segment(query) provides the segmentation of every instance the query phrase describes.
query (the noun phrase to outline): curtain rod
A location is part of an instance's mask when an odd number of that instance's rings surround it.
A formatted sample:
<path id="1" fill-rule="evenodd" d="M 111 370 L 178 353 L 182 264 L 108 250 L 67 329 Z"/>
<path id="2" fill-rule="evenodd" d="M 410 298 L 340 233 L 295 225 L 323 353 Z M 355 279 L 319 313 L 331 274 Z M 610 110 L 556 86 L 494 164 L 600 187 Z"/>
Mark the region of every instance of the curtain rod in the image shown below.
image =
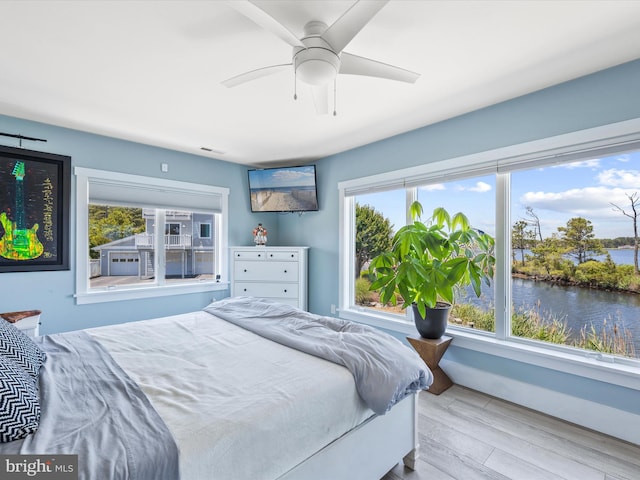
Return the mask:
<path id="1" fill-rule="evenodd" d="M 0 136 L 3 136 L 20 139 L 19 146 L 22 147 L 22 140 L 36 141 L 47 142 L 47 140 L 45 139 L 30 137 L 18 134 L 12 134 L 8 133 L 0 132 Z"/>

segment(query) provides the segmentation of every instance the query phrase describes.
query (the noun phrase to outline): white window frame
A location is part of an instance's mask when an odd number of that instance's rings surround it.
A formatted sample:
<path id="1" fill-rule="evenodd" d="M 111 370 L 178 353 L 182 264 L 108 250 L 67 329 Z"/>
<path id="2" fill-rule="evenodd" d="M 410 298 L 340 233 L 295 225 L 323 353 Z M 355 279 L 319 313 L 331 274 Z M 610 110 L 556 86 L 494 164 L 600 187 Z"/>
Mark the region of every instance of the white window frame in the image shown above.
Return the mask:
<path id="1" fill-rule="evenodd" d="M 74 296 L 77 304 L 87 304 L 193 293 L 222 290 L 229 289 L 229 282 L 226 278 L 228 269 L 228 188 L 183 182 L 79 167 L 75 167 L 74 172 L 76 179 L 76 292 Z M 157 188 L 169 191 L 188 192 L 199 195 L 210 195 L 220 200 L 220 211 L 214 213 L 215 257 L 216 268 L 212 280 L 196 280 L 192 282 L 173 282 L 161 284 L 110 287 L 103 289 L 90 288 L 90 273 L 88 228 L 89 190 L 91 181 L 104 181 L 116 184 L 140 185 L 141 189 Z M 159 210 L 156 214 L 156 225 L 165 225 L 165 210 Z M 162 235 L 156 235 L 156 251 L 164 251 L 164 239 Z M 157 277 L 164 277 L 164 262 L 158 262 Z M 221 280 L 216 281 L 217 274 Z"/>
<path id="2" fill-rule="evenodd" d="M 411 191 L 414 186 L 437 181 L 449 181 L 456 178 L 476 176 L 491 173 L 496 174 L 496 297 L 504 292 L 505 303 L 500 309 L 496 303 L 496 332 L 491 333 L 450 326 L 446 332 L 455 338 L 455 345 L 463 348 L 634 389 L 640 391 L 640 361 L 524 339 L 510 336 L 510 267 L 510 171 L 563 163 L 583 158 L 592 151 L 603 155 L 640 146 L 640 118 L 626 121 L 470 155 L 346 181 L 339 182 L 339 259 L 340 267 L 338 312 L 340 317 L 384 328 L 402 334 L 415 334 L 415 328 L 411 321 L 400 316 L 382 313 L 352 305 L 354 282 L 355 231 L 355 195 L 374 191 L 403 188 Z"/>

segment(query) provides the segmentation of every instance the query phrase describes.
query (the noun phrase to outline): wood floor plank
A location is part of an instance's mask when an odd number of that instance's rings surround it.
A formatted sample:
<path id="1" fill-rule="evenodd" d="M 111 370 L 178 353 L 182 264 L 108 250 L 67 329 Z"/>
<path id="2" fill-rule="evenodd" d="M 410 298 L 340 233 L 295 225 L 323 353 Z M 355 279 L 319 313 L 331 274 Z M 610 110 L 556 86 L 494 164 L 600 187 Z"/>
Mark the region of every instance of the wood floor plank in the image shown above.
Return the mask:
<path id="1" fill-rule="evenodd" d="M 475 461 L 482 464 L 487 460 L 495 448 L 488 444 L 478 441 L 477 438 L 471 436 L 467 433 L 451 428 L 444 418 L 429 418 L 429 428 L 421 429 L 420 435 L 427 437 L 433 442 L 438 442 L 446 448 L 463 452 L 469 457 Z"/>
<path id="2" fill-rule="evenodd" d="M 391 470 L 382 480 L 469 480 L 482 479 L 543 480 L 552 479 L 581 480 L 640 480 L 640 447 L 548 416 L 475 391 L 456 385 L 438 396 L 423 392 L 419 400 L 419 426 L 420 458 L 415 472 L 400 465 Z"/>
<path id="3" fill-rule="evenodd" d="M 570 458 L 566 458 L 554 451 L 530 442 L 519 434 L 501 429 L 499 425 L 492 424 L 492 419 L 481 409 L 470 408 L 466 402 L 452 402 L 447 408 L 433 403 L 430 407 L 436 415 L 445 416 L 450 426 L 459 431 L 467 431 L 480 442 L 485 442 L 510 454 L 520 458 L 524 461 L 534 464 L 544 457 L 545 467 L 556 474 L 561 478 L 574 478 L 565 476 L 564 471 L 574 474 L 580 473 L 580 480 L 603 480 L 603 473 Z M 429 429 L 428 420 L 418 424 Z M 425 417 L 430 414 L 426 413 Z"/>
<path id="4" fill-rule="evenodd" d="M 552 433 L 561 430 L 563 438 L 570 440 L 576 444 L 595 450 L 614 461 L 616 458 L 634 465 L 640 470 L 640 451 L 638 446 L 573 424 L 556 419 L 542 413 L 518 406 L 508 402 L 497 399 L 493 399 L 485 408 L 491 411 L 497 411 L 509 417 L 520 421 L 524 418 L 539 429 Z"/>
<path id="5" fill-rule="evenodd" d="M 547 470 L 537 465 L 524 461 L 520 458 L 497 449 L 495 450 L 484 465 L 502 474 L 511 479 L 524 479 L 547 480 L 558 480 L 558 475 Z M 601 474 L 600 480 L 604 480 L 604 474 Z"/>
<path id="6" fill-rule="evenodd" d="M 499 431 L 509 436 L 508 445 L 502 443 L 499 447 L 505 451 L 528 462 L 532 463 L 544 457 L 545 468 L 549 469 L 561 478 L 572 478 L 579 473 L 581 479 L 600 480 L 604 479 L 604 472 L 601 468 L 603 457 L 597 451 L 577 445 L 562 435 L 563 431 L 559 429 L 552 433 L 539 429 L 534 425 L 525 421 L 517 420 L 507 417 L 498 412 L 492 412 L 484 409 L 479 412 L 477 408 L 464 402 L 455 402 L 450 406 L 466 418 L 481 415 L 484 422 Z M 624 468 L 617 473 L 625 473 Z"/>
<path id="7" fill-rule="evenodd" d="M 595 469 L 625 478 L 640 478 L 640 450 L 623 441 L 549 417 L 542 419 L 544 415 L 525 409 L 519 408 L 517 419 L 512 415 L 505 415 L 505 405 L 501 407 L 493 418 L 496 423 L 501 423 L 503 429 L 508 429 L 511 422 L 515 425 L 526 425 L 526 437 L 529 442 L 557 451 L 561 451 L 563 456 L 579 459 L 580 463 L 587 465 Z M 543 420 L 547 422 L 547 427 L 543 429 L 540 425 Z"/>
<path id="8" fill-rule="evenodd" d="M 426 452 L 422 460 L 432 465 L 455 479 L 476 480 L 509 480 L 507 477 L 476 461 L 464 452 L 457 450 L 452 450 L 444 446 L 436 440 L 433 440 L 425 436 L 421 435 L 420 440 L 421 445 L 424 445 Z"/>
<path id="9" fill-rule="evenodd" d="M 418 468 L 414 471 L 407 469 L 403 464 L 399 464 L 386 475 L 382 480 L 457 480 L 429 463 L 419 460 L 418 463 Z"/>

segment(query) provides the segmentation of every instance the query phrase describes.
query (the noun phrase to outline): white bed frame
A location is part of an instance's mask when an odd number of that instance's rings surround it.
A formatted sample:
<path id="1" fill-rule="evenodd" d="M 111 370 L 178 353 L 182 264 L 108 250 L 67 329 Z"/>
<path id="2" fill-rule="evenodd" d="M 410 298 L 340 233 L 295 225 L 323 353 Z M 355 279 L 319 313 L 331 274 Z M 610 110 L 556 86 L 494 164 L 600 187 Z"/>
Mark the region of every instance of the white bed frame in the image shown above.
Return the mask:
<path id="1" fill-rule="evenodd" d="M 417 430 L 418 392 L 404 399 L 396 405 L 385 415 L 372 417 L 330 444 L 282 476 L 277 480 L 376 480 L 381 478 L 402 459 L 406 467 L 414 470 L 418 457 L 418 435 Z"/>

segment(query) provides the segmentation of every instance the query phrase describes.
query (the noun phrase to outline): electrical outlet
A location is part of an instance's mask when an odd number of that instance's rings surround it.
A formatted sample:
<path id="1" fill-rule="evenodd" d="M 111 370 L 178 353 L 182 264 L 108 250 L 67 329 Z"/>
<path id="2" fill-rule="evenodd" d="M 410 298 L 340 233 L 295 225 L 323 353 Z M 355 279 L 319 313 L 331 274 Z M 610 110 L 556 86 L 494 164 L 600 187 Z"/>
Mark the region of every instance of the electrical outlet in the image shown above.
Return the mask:
<path id="1" fill-rule="evenodd" d="M 168 163 L 162 163 L 161 166 L 161 171 L 165 173 L 169 171 L 169 167 Z"/>
<path id="2" fill-rule="evenodd" d="M 335 315 L 336 313 L 336 306 L 335 304 L 331 304 L 330 310 L 331 312 L 331 314 Z"/>

